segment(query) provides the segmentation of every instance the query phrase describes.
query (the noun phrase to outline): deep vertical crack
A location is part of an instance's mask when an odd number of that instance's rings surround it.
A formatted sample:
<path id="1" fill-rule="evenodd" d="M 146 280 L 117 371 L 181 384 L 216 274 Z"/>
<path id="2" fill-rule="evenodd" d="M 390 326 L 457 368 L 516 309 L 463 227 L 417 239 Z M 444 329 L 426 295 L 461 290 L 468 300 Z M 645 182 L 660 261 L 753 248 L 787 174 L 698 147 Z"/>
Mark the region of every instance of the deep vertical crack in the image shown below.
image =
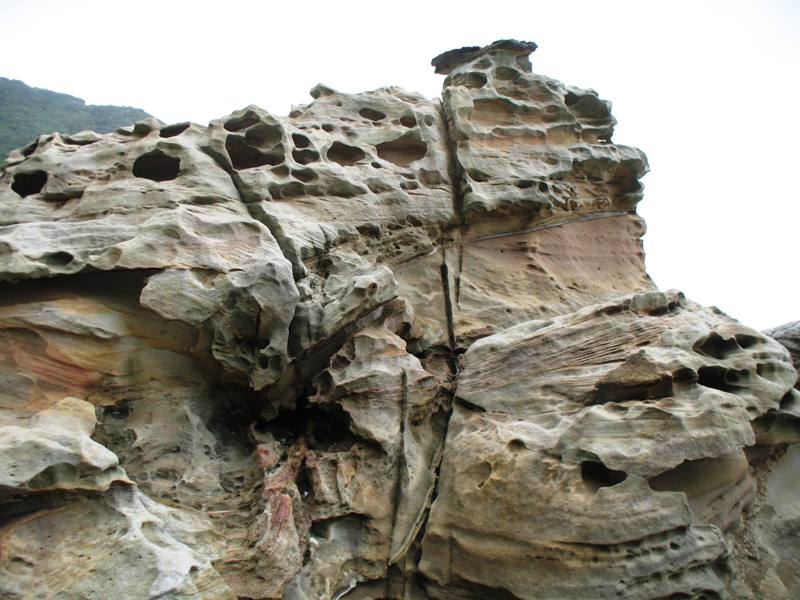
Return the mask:
<path id="1" fill-rule="evenodd" d="M 440 266 L 440 274 L 443 291 L 444 301 L 444 307 L 448 334 L 449 354 L 449 361 L 451 364 L 451 372 L 454 368 L 452 364 L 456 345 L 455 329 L 453 319 L 453 313 L 449 277 L 449 269 L 446 262 L 446 256 L 444 246 L 442 248 L 442 262 Z"/>
<path id="2" fill-rule="evenodd" d="M 249 202 L 245 200 L 246 195 L 235 170 L 228 160 L 208 146 L 200 146 L 201 150 L 213 160 L 221 169 L 227 173 L 239 196 L 239 200 L 245 207 L 250 217 L 262 224 L 269 230 L 284 257 L 291 265 L 295 281 L 305 277 L 306 273 L 304 265 L 286 236 L 277 220 L 267 215 L 258 202 Z"/>
<path id="3" fill-rule="evenodd" d="M 404 471 L 407 468 L 405 456 L 405 427 L 407 416 L 408 394 L 408 374 L 405 367 L 401 372 L 400 433 L 398 445 L 395 453 L 396 473 L 393 494 L 394 507 L 392 517 L 389 541 L 389 552 L 387 556 L 386 567 L 388 568 L 396 560 L 392 555 L 392 547 L 394 543 L 395 532 L 402 492 L 402 479 Z"/>
<path id="4" fill-rule="evenodd" d="M 456 143 L 450 127 L 448 115 L 443 101 L 439 101 L 438 106 L 447 155 L 448 171 L 450 179 L 454 216 L 456 223 L 455 235 L 459 250 L 459 271 L 454 278 L 456 297 L 456 303 L 460 295 L 460 270 L 463 262 L 462 253 L 462 236 L 464 224 L 463 211 L 463 196 L 462 192 L 463 170 L 458 161 Z M 453 363 L 453 353 L 456 347 L 456 337 L 455 333 L 453 303 L 450 286 L 450 275 L 447 260 L 446 243 L 444 233 L 440 240 L 442 259 L 440 267 L 440 275 L 444 299 L 444 307 L 447 325 L 451 372 L 455 372 L 455 367 Z"/>
<path id="5" fill-rule="evenodd" d="M 445 106 L 443 93 L 443 100 L 438 104 L 447 155 L 448 171 L 451 183 L 451 192 L 453 203 L 453 208 L 457 227 L 456 232 L 456 241 L 458 249 L 458 269 L 454 276 L 456 306 L 460 301 L 461 276 L 463 265 L 463 241 L 466 225 L 464 210 L 465 175 L 464 170 L 458 158 L 458 147 L 453 130 L 454 128 L 448 111 Z"/>
<path id="6" fill-rule="evenodd" d="M 447 260 L 447 244 L 443 233 L 440 243 L 441 260 L 439 273 L 442 287 L 448 339 L 447 358 L 449 370 L 449 380 L 441 392 L 447 395 L 442 405 L 444 424 L 440 445 L 433 460 L 433 481 L 430 499 L 424 508 L 424 516 L 414 541 L 408 553 L 413 553 L 414 565 L 418 567 L 421 556 L 421 546 L 426 533 L 430 518 L 432 506 L 438 496 L 440 479 L 448 432 L 452 414 L 459 373 L 457 339 L 454 318 L 453 297 L 457 306 L 460 299 L 461 274 L 463 266 L 463 244 L 464 230 L 466 226 L 463 209 L 464 177 L 463 170 L 457 158 L 457 146 L 444 105 L 440 103 L 438 108 L 441 116 L 445 145 L 448 155 L 448 167 L 451 183 L 455 224 L 454 234 L 458 250 L 457 272 L 452 276 L 455 290 L 451 290 L 451 275 Z"/>

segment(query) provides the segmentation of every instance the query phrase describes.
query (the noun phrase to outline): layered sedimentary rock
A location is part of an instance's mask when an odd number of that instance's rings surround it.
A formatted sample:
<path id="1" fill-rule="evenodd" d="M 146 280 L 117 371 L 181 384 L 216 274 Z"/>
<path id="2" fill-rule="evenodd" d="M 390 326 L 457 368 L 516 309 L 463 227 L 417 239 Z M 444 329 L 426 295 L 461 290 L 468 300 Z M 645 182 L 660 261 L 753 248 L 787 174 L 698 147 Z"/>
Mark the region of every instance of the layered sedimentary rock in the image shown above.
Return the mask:
<path id="1" fill-rule="evenodd" d="M 722 315 L 688 302 L 676 293 L 653 292 L 624 297 L 546 321 L 529 321 L 478 341 L 464 354 L 456 395 L 456 407 L 449 427 L 438 497 L 433 505 L 420 568 L 440 585 L 469 586 L 472 582 L 524 598 L 653 598 L 688 592 L 722 596 L 726 587 L 722 564 L 729 549 L 723 534 L 740 523 L 742 513 L 754 502 L 756 492 L 743 448 L 755 444 L 752 417 L 777 410 L 795 374 L 781 346 Z"/>
<path id="2" fill-rule="evenodd" d="M 795 567 L 798 561 L 796 484 L 799 396 L 790 354 L 775 341 L 673 291 L 659 293 L 645 272 L 641 239 L 645 226 L 635 211 L 648 163 L 640 150 L 613 144 L 610 104 L 588 91 L 531 72 L 532 43 L 507 41 L 444 53 L 432 62 L 446 78 L 441 102 L 396 88 L 347 95 L 318 84 L 311 103 L 278 118 L 252 105 L 204 126 L 147 121 L 107 134 L 50 135 L 8 156 L 0 180 L 0 597 L 333 599 L 792 598 L 800 591 Z"/>

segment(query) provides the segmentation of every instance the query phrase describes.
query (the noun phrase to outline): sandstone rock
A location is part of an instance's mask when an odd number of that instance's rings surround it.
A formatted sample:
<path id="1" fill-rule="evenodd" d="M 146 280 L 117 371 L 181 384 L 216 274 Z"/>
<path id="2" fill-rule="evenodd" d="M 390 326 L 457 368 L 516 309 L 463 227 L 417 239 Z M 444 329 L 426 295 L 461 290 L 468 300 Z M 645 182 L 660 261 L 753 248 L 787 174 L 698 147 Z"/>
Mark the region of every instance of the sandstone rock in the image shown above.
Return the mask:
<path id="1" fill-rule="evenodd" d="M 11 154 L 0 172 L 0 593 L 9 598 L 375 599 L 718 598 L 787 600 L 798 595 L 797 451 L 800 396 L 788 351 L 773 340 L 673 291 L 658 292 L 644 270 L 643 223 L 635 212 L 648 162 L 639 150 L 613 144 L 610 105 L 596 94 L 532 73 L 530 42 L 504 41 L 446 52 L 432 62 L 446 78 L 441 102 L 393 87 L 348 95 L 321 84 L 310 90 L 313 101 L 280 118 L 252 105 L 206 125 L 145 121 L 109 134 L 52 135 Z M 770 333 L 794 350 L 791 327 Z"/>
<path id="2" fill-rule="evenodd" d="M 654 289 L 644 269 L 641 241 L 645 226 L 633 211 L 642 194 L 639 178 L 647 172 L 647 160 L 639 150 L 610 143 L 615 122 L 610 113 L 610 103 L 599 99 L 594 90 L 580 90 L 531 72 L 528 55 L 537 48 L 534 44 L 505 40 L 483 48 L 468 48 L 443 54 L 432 61 L 438 72 L 447 73 L 443 93 L 443 109 L 450 134 L 456 173 L 455 203 L 460 225 L 452 243 L 444 248 L 449 285 L 448 301 L 453 308 L 453 343 L 464 346 L 487 334 L 531 318 L 545 318 L 626 293 Z"/>
<path id="3" fill-rule="evenodd" d="M 70 275 L 90 271 L 140 270 L 157 269 L 147 286 L 146 304 L 170 319 L 187 318 L 187 312 L 195 313 L 196 305 L 180 309 L 169 305 L 178 290 L 188 287 L 186 279 L 193 277 L 199 290 L 190 296 L 204 298 L 203 310 L 188 317 L 190 325 L 203 318 L 220 341 L 214 345 L 215 356 L 232 378 L 248 378 L 255 387 L 261 387 L 281 373 L 287 361 L 288 328 L 298 296 L 289 265 L 268 228 L 250 216 L 228 174 L 201 148 L 207 130 L 191 125 L 178 134 L 161 131 L 155 122 L 144 122 L 129 131 L 122 130 L 87 144 L 73 144 L 56 134 L 19 163 L 7 165 L 0 186 L 0 278 L 5 281 Z M 37 173 L 44 174 L 40 185 L 32 186 L 25 178 Z M 239 305 L 235 318 L 228 313 L 231 303 Z M 173 270 L 189 271 L 176 280 Z"/>
<path id="4" fill-rule="evenodd" d="M 5 495 L 10 491 L 24 490 L 28 492 L 39 492 L 59 490 L 89 490 L 106 491 L 114 481 L 128 482 L 124 473 L 118 466 L 118 459 L 111 451 L 91 439 L 95 424 L 94 406 L 84 401 L 76 398 L 65 398 L 27 419 L 14 419 L 5 415 L 0 416 L 0 494 Z"/>
<path id="5" fill-rule="evenodd" d="M 142 494 L 119 467 L 117 455 L 90 438 L 96 424 L 94 406 L 80 399 L 67 397 L 25 419 L 15 419 L 5 412 L 0 423 L 0 504 L 5 525 L 0 532 L 0 594 L 5 598 L 48 597 L 52 596 L 100 598 L 109 594 L 138 598 L 186 595 L 201 598 L 233 598 L 231 591 L 211 565 L 223 547 L 208 518 L 199 512 L 165 507 Z"/>
<path id="6" fill-rule="evenodd" d="M 793 363 L 796 369 L 800 369 L 800 321 L 795 321 L 772 329 L 766 330 L 764 333 L 777 340 L 788 349 L 792 357 Z"/>
<path id="7" fill-rule="evenodd" d="M 785 350 L 775 342 L 715 312 L 689 303 L 675 292 L 629 296 L 546 321 L 530 321 L 474 343 L 463 357 L 456 395 L 457 406 L 449 427 L 439 489 L 423 544 L 421 570 L 441 586 L 500 588 L 520 598 L 606 597 L 651 598 L 693 593 L 697 586 L 721 595 L 726 584 L 717 572 L 728 551 L 721 533 L 737 524 L 755 494 L 743 448 L 754 443 L 751 419 L 776 408 L 795 378 Z"/>
<path id="8" fill-rule="evenodd" d="M 175 510 L 150 500 L 134 489 L 117 488 L 100 497 L 77 497 L 52 508 L 33 503 L 37 510 L 14 520 L 4 527 L 0 536 L 0 595 L 9 599 L 50 597 L 93 598 L 122 597 L 128 598 L 183 597 L 232 600 L 236 598 L 211 565 L 211 561 L 219 551 L 220 543 L 205 516 L 182 510 Z"/>
<path id="9" fill-rule="evenodd" d="M 797 568 L 800 563 L 800 513 L 793 499 L 800 486 L 800 454 L 797 449 L 800 437 L 794 424 L 800 416 L 800 377 L 797 378 L 794 389 L 782 399 L 778 413 L 765 421 L 759 435 L 761 444 L 779 448 L 778 453 L 763 458 L 758 473 L 764 492 L 763 505 L 757 516 L 758 523 L 762 531 L 762 555 L 775 563 L 775 569 L 781 584 L 785 586 L 790 598 L 800 594 L 800 579 Z M 795 368 L 800 370 L 800 322 L 792 322 L 763 332 L 779 342 L 789 350 Z M 755 564 L 750 568 L 757 569 L 759 565 Z"/>

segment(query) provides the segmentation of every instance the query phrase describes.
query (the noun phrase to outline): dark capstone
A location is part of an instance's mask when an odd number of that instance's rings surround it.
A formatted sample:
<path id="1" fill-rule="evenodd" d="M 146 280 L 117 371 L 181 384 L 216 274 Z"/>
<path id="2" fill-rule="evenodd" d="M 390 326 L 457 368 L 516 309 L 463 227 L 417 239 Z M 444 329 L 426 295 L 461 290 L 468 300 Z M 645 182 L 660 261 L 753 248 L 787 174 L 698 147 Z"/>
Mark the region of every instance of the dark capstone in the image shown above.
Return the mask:
<path id="1" fill-rule="evenodd" d="M 475 46 L 464 47 L 444 52 L 432 59 L 431 64 L 435 69 L 435 73 L 447 74 L 455 67 L 459 65 L 473 60 L 481 55 L 494 50 L 501 50 L 521 54 L 525 56 L 529 55 L 537 49 L 537 44 L 530 42 L 507 39 L 496 41 L 489 45 L 483 47 Z"/>

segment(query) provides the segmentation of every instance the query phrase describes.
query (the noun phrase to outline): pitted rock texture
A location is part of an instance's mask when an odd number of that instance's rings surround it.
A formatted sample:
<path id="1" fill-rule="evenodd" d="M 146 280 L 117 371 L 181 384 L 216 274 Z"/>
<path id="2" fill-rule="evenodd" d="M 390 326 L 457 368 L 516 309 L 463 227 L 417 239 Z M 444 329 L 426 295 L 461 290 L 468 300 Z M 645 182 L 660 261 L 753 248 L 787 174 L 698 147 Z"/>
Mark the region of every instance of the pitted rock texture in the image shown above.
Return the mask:
<path id="1" fill-rule="evenodd" d="M 793 363 L 796 369 L 800 368 L 800 321 L 788 323 L 772 329 L 766 330 L 765 333 L 778 341 L 786 347 L 791 353 Z"/>
<path id="2" fill-rule="evenodd" d="M 710 595 L 724 593 L 725 583 L 718 564 L 728 552 L 723 533 L 740 522 L 742 512 L 753 502 L 755 490 L 743 449 L 755 443 L 751 417 L 777 410 L 795 375 L 782 346 L 712 311 L 687 302 L 679 294 L 654 292 L 626 297 L 546 321 L 531 321 L 477 341 L 464 355 L 456 393 L 455 411 L 449 426 L 439 487 L 423 545 L 421 570 L 441 585 L 469 586 L 470 582 L 507 591 L 520 598 L 640 598 L 667 597 L 701 587 Z"/>
<path id="3" fill-rule="evenodd" d="M 639 150 L 611 143 L 615 119 L 595 91 L 575 88 L 531 72 L 532 42 L 504 41 L 446 52 L 432 63 L 446 77 L 441 102 L 396 88 L 347 95 L 320 84 L 311 90 L 313 101 L 279 118 L 253 105 L 205 125 L 145 121 L 111 134 L 47 135 L 10 155 L 0 176 L 0 597 L 347 600 L 664 598 L 788 600 L 800 594 L 797 485 L 800 397 L 790 355 L 781 344 L 673 291 L 658 292 L 645 271 L 641 239 L 645 225 L 635 212 L 648 162 Z"/>

